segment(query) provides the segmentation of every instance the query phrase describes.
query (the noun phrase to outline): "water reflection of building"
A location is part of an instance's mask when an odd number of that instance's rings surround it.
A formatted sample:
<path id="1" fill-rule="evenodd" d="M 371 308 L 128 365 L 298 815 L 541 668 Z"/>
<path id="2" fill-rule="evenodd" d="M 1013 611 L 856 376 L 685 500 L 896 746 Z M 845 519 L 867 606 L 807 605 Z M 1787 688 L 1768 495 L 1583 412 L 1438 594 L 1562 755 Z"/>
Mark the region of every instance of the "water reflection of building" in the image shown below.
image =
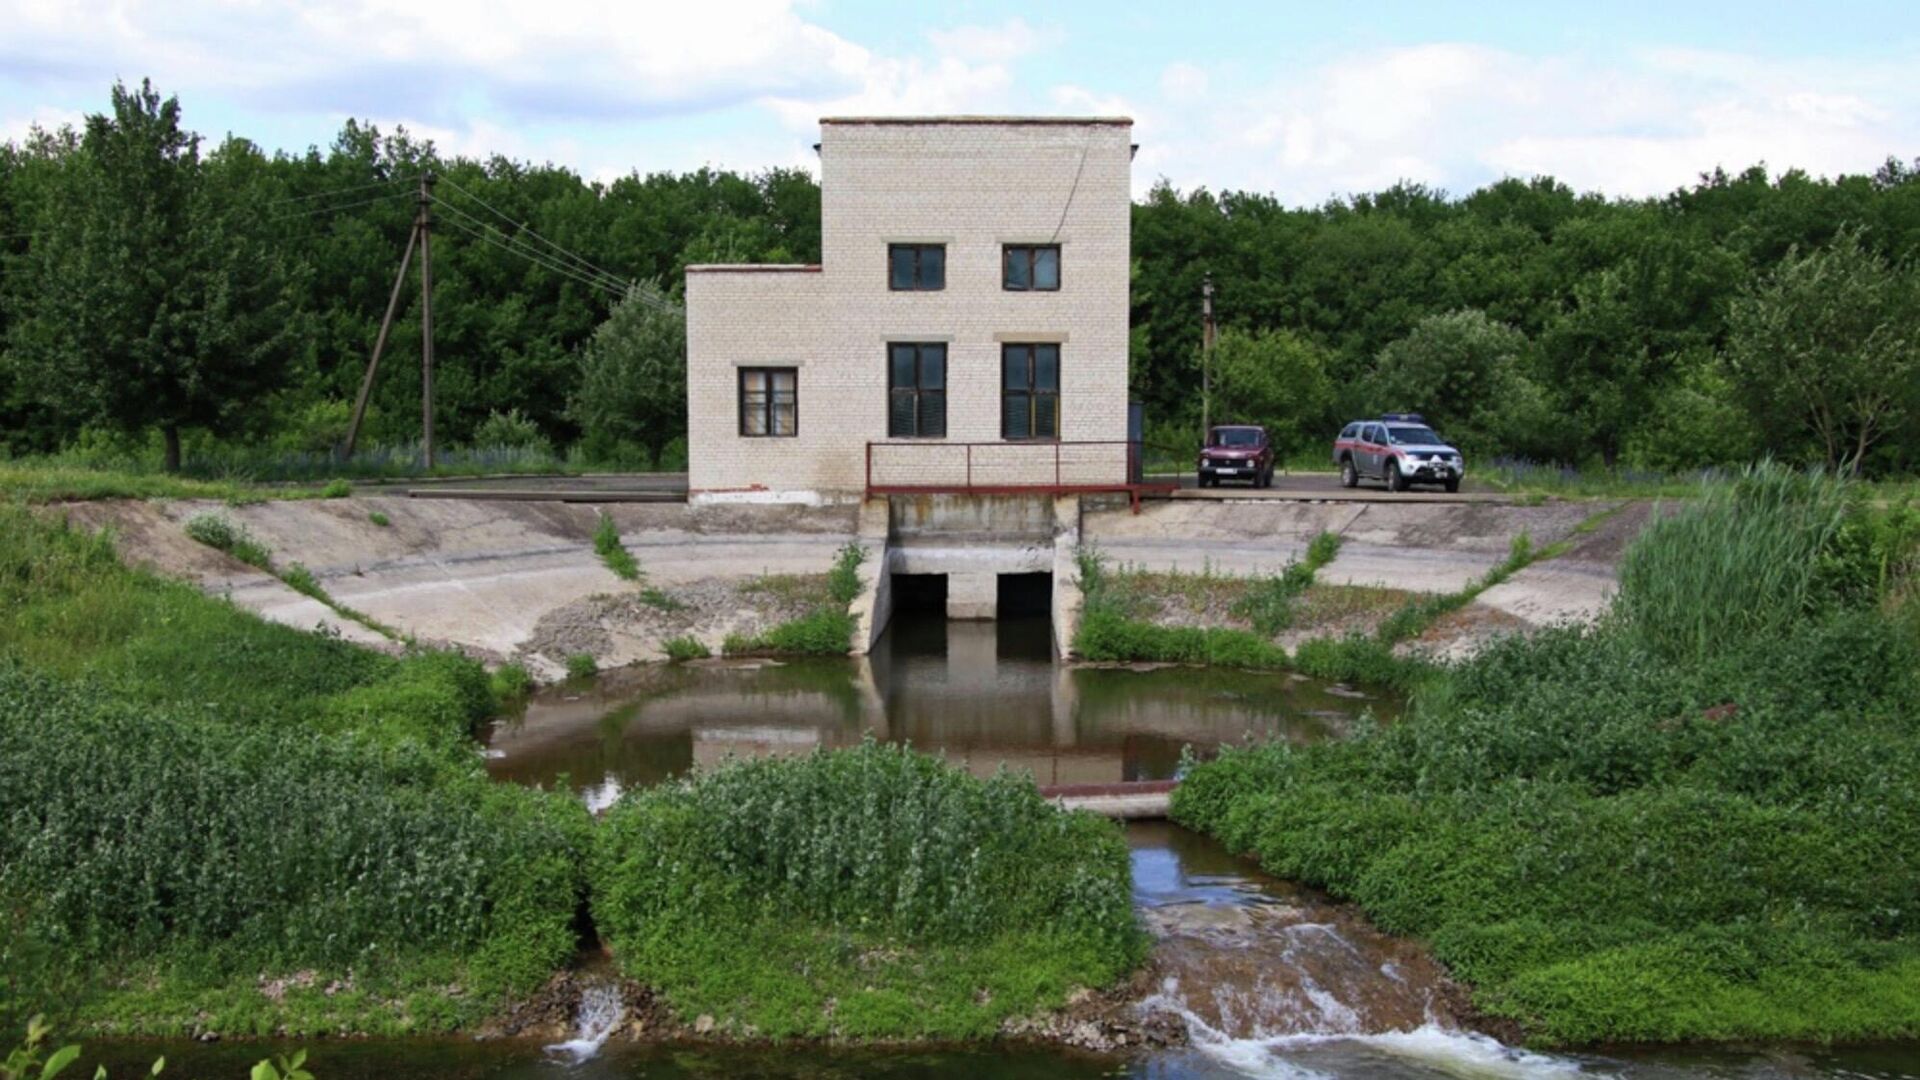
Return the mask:
<path id="1" fill-rule="evenodd" d="M 753 668 L 670 667 L 611 679 L 589 695 L 542 695 L 521 722 L 495 734 L 491 770 L 500 777 L 526 781 L 565 773 L 576 788 L 590 788 L 612 777 L 627 785 L 652 783 L 697 766 L 710 768 L 723 760 L 855 745 L 868 734 L 939 754 L 981 776 L 1004 767 L 1033 775 L 1042 784 L 1107 782 L 1170 777 L 1186 744 L 1203 749 L 1248 737 L 1316 737 L 1336 728 L 1362 706 L 1274 676 L 1180 670 L 1143 673 L 1068 668 L 1052 662 L 1047 622 L 952 623 L 938 619 L 898 621 L 871 656 L 854 660 L 802 662 Z"/>

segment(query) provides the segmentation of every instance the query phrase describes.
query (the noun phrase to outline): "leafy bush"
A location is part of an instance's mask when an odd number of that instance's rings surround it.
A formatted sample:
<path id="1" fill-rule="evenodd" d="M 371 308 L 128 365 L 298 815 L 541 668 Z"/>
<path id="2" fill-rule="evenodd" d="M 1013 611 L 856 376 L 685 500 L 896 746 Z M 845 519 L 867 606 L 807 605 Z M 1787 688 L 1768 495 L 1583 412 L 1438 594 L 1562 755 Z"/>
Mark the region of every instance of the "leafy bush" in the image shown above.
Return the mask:
<path id="1" fill-rule="evenodd" d="M 389 527 L 391 523 L 390 519 L 386 513 L 377 510 L 369 512 L 368 517 L 369 522 L 374 525 L 382 528 Z"/>
<path id="2" fill-rule="evenodd" d="M 593 535 L 593 544 L 596 552 L 610 571 L 623 580 L 637 580 L 643 576 L 637 561 L 623 545 L 618 527 L 609 515 L 601 513 L 598 517 Z"/>
<path id="3" fill-rule="evenodd" d="M 525 666 L 518 663 L 509 663 L 496 668 L 489 679 L 491 696 L 496 705 L 525 699 L 534 689 L 533 678 Z"/>
<path id="4" fill-rule="evenodd" d="M 242 562 L 263 569 L 271 569 L 271 553 L 241 525 L 234 522 L 223 514 L 213 513 L 200 513 L 189 519 L 185 526 L 186 535 L 198 542 L 231 555 Z"/>
<path id="5" fill-rule="evenodd" d="M 350 497 L 354 491 L 351 482 L 343 478 L 335 478 L 327 483 L 320 491 L 320 497 L 326 499 L 336 499 Z"/>
<path id="6" fill-rule="evenodd" d="M 1426 938 L 1487 1013 L 1520 1021 L 1537 1042 L 1912 1037 L 1920 1019 L 1920 793 L 1920 641 L 1883 615 L 1884 596 L 1902 587 L 1897 577 L 1869 587 L 1879 542 L 1836 542 L 1852 528 L 1901 549 L 1899 524 L 1864 522 L 1857 506 L 1836 527 L 1826 479 L 1758 477 L 1772 492 L 1708 496 L 1684 525 L 1643 534 L 1627 561 L 1686 572 L 1622 584 L 1623 607 L 1637 616 L 1497 641 L 1465 664 L 1425 672 L 1404 718 L 1333 745 L 1237 747 L 1192 768 L 1174 797 L 1174 817 L 1258 858 L 1267 869 L 1357 901 L 1386 930 Z M 1692 606 L 1711 606 L 1735 572 L 1724 552 L 1690 559 L 1675 550 L 1683 541 L 1809 552 L 1810 579 L 1767 575 L 1754 582 L 1770 634 L 1722 633 L 1712 650 L 1695 651 Z M 1389 646 L 1377 636 L 1301 647 L 1295 662 L 1316 675 L 1346 663 L 1391 662 Z M 1641 607 L 1627 597 L 1634 587 L 1654 590 Z M 1508 568 L 1537 554 L 1517 547 Z"/>
<path id="7" fill-rule="evenodd" d="M 858 570 L 865 560 L 867 551 L 856 542 L 849 542 L 839 550 L 834 565 L 828 574 L 828 593 L 834 602 L 843 606 L 850 604 L 859 595 L 861 588 Z"/>
<path id="8" fill-rule="evenodd" d="M 577 653 L 567 656 L 565 663 L 569 678 L 578 679 L 590 678 L 598 673 L 598 664 L 596 659 L 593 655 L 586 653 Z"/>
<path id="9" fill-rule="evenodd" d="M 856 749 L 734 763 L 676 784 L 635 792 L 606 815 L 590 863 L 596 922 L 625 973 L 660 989 L 681 1015 L 712 1014 L 729 1030 L 768 1036 L 962 1037 L 992 1034 L 1002 1019 L 1060 1003 L 1073 988 L 1114 983 L 1143 958 L 1145 941 L 1132 912 L 1126 845 L 1114 824 L 1047 805 L 1026 778 L 977 779 L 926 755 L 870 742 Z"/>
<path id="10" fill-rule="evenodd" d="M 0 868 L 0 912 L 26 912 L 21 938 L 56 944 L 69 962 L 97 970 L 111 990 L 87 1007 L 95 1018 L 126 1030 L 173 1034 L 190 1022 L 229 1032 L 392 1030 L 458 1024 L 488 1013 L 504 992 L 529 990 L 571 955 L 587 815 L 566 796 L 497 786 L 485 779 L 467 736 L 494 708 L 486 675 L 477 663 L 447 652 L 391 657 L 261 620 L 199 590 L 119 565 L 108 540 L 0 507 L 0 664 Z M 319 988 L 277 1004 L 258 994 L 258 978 L 305 969 L 358 984 L 359 991 L 328 997 Z M 443 992 L 454 981 L 467 989 L 456 999 Z"/>
<path id="11" fill-rule="evenodd" d="M 753 655 L 839 656 L 847 653 L 855 626 L 854 618 L 843 610 L 821 607 L 804 616 L 779 624 L 755 636 L 728 635 L 722 649 L 730 655 Z"/>
<path id="12" fill-rule="evenodd" d="M 682 662 L 690 660 L 707 658 L 711 655 L 708 647 L 697 638 L 690 635 L 684 635 L 668 639 L 662 644 L 669 661 Z"/>
<path id="13" fill-rule="evenodd" d="M 470 442 L 474 447 L 522 449 L 550 455 L 553 447 L 534 421 L 526 416 L 516 407 L 503 412 L 493 410 L 475 429 Z"/>

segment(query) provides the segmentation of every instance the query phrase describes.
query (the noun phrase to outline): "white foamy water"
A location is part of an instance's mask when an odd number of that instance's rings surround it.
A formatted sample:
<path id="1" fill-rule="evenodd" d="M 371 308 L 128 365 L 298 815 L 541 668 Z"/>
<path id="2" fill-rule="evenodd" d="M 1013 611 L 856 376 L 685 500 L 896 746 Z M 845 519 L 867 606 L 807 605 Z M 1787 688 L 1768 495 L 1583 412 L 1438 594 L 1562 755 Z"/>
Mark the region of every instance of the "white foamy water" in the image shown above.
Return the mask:
<path id="1" fill-rule="evenodd" d="M 576 1016 L 576 1037 L 564 1042 L 544 1046 L 545 1052 L 558 1062 L 571 1066 L 581 1064 L 594 1058 L 625 1014 L 618 987 L 608 984 L 596 984 L 583 989 Z"/>

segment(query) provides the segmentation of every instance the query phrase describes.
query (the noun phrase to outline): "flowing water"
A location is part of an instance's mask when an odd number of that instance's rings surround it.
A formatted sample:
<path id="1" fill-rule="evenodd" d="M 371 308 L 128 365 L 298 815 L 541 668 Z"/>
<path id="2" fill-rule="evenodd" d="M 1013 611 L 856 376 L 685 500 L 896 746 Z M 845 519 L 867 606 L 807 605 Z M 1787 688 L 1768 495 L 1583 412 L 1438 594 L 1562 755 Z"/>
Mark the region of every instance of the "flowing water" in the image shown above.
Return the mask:
<path id="1" fill-rule="evenodd" d="M 1920 1046 L 1835 1051 L 1793 1048 L 1641 1051 L 1565 1056 L 1521 1051 L 1463 1027 L 1443 972 L 1415 945 L 1379 933 L 1354 912 L 1312 891 L 1273 879 L 1198 835 L 1162 821 L 1128 825 L 1136 901 L 1154 936 L 1162 985 L 1143 1006 L 1184 1019 L 1192 1046 L 1120 1059 L 1027 1047 L 853 1050 L 821 1047 L 747 1048 L 638 1045 L 607 1037 L 620 1023 L 618 994 L 590 984 L 579 1009 L 575 1039 L 555 1045 L 429 1040 L 317 1043 L 308 1048 L 321 1080 L 544 1077 L 619 1078 L 1052 1078 L 1136 1077 L 1145 1080 L 1563 1077 L 1920 1080 Z M 660 667 L 610 673 L 588 687 L 556 687 L 491 733 L 488 768 L 502 782 L 569 784 L 592 806 L 606 805 L 626 790 L 727 758 L 849 745 L 870 734 L 934 752 L 979 773 L 1005 766 L 1031 773 L 1043 784 L 1166 778 L 1176 774 L 1184 746 L 1203 754 L 1244 739 L 1340 737 L 1368 712 L 1389 720 L 1397 710 L 1393 701 L 1289 676 L 1195 671 L 1068 668 L 1053 662 L 1045 620 L 952 624 L 902 615 L 869 659 Z M 257 1044 L 205 1047 L 148 1044 L 100 1048 L 124 1067 L 166 1051 L 169 1075 L 238 1076 L 270 1049 Z"/>
<path id="2" fill-rule="evenodd" d="M 543 1047 L 549 1057 L 562 1064 L 579 1065 L 597 1056 L 607 1040 L 624 1017 L 624 1008 L 618 986 L 610 981 L 590 984 L 583 989 L 575 1018 L 576 1032 L 572 1039 Z"/>

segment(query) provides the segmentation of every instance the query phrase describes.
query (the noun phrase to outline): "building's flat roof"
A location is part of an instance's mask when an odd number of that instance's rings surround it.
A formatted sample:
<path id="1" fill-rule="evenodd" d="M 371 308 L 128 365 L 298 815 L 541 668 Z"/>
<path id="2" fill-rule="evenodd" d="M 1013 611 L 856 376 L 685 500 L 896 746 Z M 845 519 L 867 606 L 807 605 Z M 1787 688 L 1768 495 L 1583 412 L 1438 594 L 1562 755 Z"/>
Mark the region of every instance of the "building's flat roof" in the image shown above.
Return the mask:
<path id="1" fill-rule="evenodd" d="M 763 272 L 791 272 L 795 273 L 818 272 L 822 269 L 820 264 L 767 264 L 738 263 L 734 264 L 690 264 L 684 269 L 688 273 L 740 273 Z"/>
<path id="2" fill-rule="evenodd" d="M 1030 126 L 1132 126 L 1133 120 L 1129 117 L 991 116 L 987 115 L 949 115 L 945 116 L 906 116 L 898 117 L 864 116 L 826 117 L 820 119 L 819 124 L 872 125 L 1005 125 Z"/>

